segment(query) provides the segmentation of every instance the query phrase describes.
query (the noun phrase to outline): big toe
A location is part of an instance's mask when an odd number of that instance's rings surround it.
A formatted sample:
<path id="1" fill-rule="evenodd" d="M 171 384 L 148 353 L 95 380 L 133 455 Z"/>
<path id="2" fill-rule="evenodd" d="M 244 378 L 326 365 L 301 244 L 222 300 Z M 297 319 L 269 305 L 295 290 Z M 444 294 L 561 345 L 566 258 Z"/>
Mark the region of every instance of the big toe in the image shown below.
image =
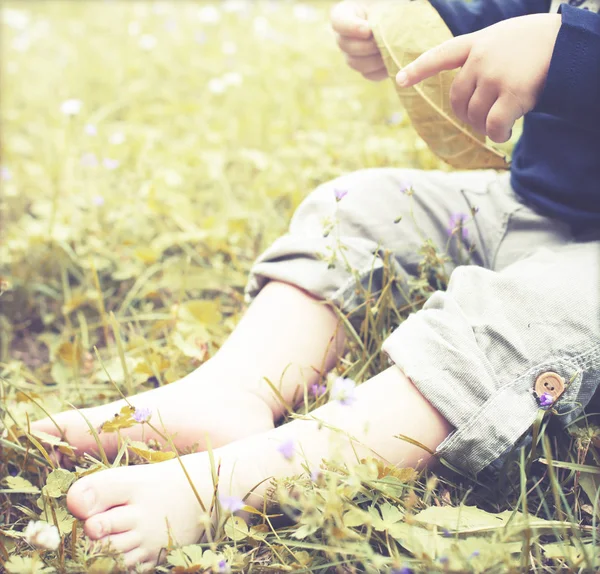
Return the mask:
<path id="1" fill-rule="evenodd" d="M 70 512 L 79 519 L 84 520 L 115 507 L 126 504 L 130 501 L 135 486 L 123 476 L 122 471 L 128 468 L 122 467 L 98 472 L 78 480 L 69 490 L 67 496 L 67 505 Z"/>

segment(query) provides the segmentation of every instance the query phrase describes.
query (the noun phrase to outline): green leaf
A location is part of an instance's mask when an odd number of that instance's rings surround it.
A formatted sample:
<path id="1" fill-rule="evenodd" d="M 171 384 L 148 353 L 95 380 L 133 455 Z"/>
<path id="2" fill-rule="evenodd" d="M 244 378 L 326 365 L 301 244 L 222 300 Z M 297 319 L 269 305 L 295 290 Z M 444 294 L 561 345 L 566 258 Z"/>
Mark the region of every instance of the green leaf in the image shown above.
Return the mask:
<path id="1" fill-rule="evenodd" d="M 373 529 L 380 531 L 389 531 L 394 525 L 402 520 L 404 515 L 399 509 L 388 502 L 386 502 L 379 507 L 379 512 L 376 507 L 369 507 L 368 512 L 372 521 Z"/>
<path id="2" fill-rule="evenodd" d="M 35 486 L 27 480 L 21 477 L 17 476 L 14 477 L 10 476 L 6 476 L 3 480 L 11 491 L 16 491 L 20 493 L 27 494 L 35 494 L 40 492 L 39 488 Z"/>
<path id="3" fill-rule="evenodd" d="M 231 540 L 238 541 L 245 539 L 249 535 L 249 530 L 248 526 L 244 520 L 240 517 L 235 516 L 231 516 L 225 524 L 224 529 L 226 534 Z"/>
<path id="4" fill-rule="evenodd" d="M 53 567 L 45 566 L 40 557 L 34 554 L 32 557 L 24 556 L 24 557 L 13 555 L 4 566 L 7 573 L 12 574 L 50 574 L 56 571 Z"/>
<path id="5" fill-rule="evenodd" d="M 49 474 L 43 489 L 44 494 L 53 498 L 58 498 L 66 494 L 70 487 L 76 479 L 75 474 L 63 469 L 56 469 Z"/>

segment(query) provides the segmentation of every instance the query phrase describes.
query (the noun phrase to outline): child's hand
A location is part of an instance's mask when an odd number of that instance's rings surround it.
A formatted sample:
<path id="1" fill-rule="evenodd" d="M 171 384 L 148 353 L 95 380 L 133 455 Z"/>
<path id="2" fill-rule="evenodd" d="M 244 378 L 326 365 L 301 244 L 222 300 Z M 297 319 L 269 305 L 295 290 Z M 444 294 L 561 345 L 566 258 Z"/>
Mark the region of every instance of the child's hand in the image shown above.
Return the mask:
<path id="1" fill-rule="evenodd" d="M 473 33 L 454 38 L 426 52 L 398 73 L 396 80 L 400 87 L 409 87 L 442 71 L 461 67 L 451 87 L 450 98 L 453 111 L 459 119 L 470 124 L 478 131 L 485 134 L 496 142 L 501 143 L 509 140 L 514 122 L 534 108 L 544 86 L 557 36 L 561 25 L 561 16 L 557 14 L 536 14 L 509 19 Z"/>
<path id="2" fill-rule="evenodd" d="M 371 30 L 367 20 L 367 12 L 365 6 L 358 2 L 346 0 L 335 5 L 331 11 L 330 18 L 333 29 L 336 33 L 337 43 L 344 53 L 348 65 L 369 80 L 378 81 L 386 79 L 388 75 L 379 50 L 373 38 Z"/>

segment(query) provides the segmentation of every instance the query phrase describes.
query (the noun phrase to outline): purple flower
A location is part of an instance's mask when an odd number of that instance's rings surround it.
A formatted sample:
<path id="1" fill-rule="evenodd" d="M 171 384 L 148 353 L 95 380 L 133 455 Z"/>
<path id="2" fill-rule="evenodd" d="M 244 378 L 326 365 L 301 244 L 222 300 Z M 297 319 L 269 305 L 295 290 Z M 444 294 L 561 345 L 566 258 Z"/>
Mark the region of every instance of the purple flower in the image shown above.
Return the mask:
<path id="1" fill-rule="evenodd" d="M 444 556 L 443 556 L 439 558 L 439 562 L 442 564 L 447 564 L 449 561 L 448 557 Z"/>
<path id="2" fill-rule="evenodd" d="M 226 560 L 224 559 L 223 559 L 219 561 L 217 566 L 218 570 L 217 570 L 219 574 L 228 574 L 232 571 L 231 570 Z"/>
<path id="3" fill-rule="evenodd" d="M 392 569 L 390 573 L 391 574 L 413 574 L 413 570 L 405 566 L 399 569 Z"/>
<path id="4" fill-rule="evenodd" d="M 465 242 L 468 238 L 468 230 L 464 226 L 468 218 L 467 214 L 461 213 L 454 213 L 450 216 L 448 231 L 447 229 L 449 235 L 453 235 L 457 230 L 461 230 L 461 237 Z"/>
<path id="5" fill-rule="evenodd" d="M 95 206 L 99 207 L 103 206 L 105 202 L 104 198 L 100 195 L 97 195 L 92 198 L 92 202 Z"/>
<path id="6" fill-rule="evenodd" d="M 334 192 L 335 198 L 337 202 L 341 201 L 348 193 L 348 190 L 335 188 Z"/>
<path id="7" fill-rule="evenodd" d="M 246 505 L 241 498 L 235 496 L 231 496 L 219 495 L 219 501 L 224 510 L 228 512 L 233 513 L 242 509 Z"/>
<path id="8" fill-rule="evenodd" d="M 477 550 L 472 552 L 471 557 L 472 558 L 478 557 L 480 554 L 481 553 Z"/>
<path id="9" fill-rule="evenodd" d="M 323 395 L 327 392 L 327 386 L 324 384 L 318 384 L 316 383 L 311 386 L 311 391 L 313 395 L 317 398 Z"/>
<path id="10" fill-rule="evenodd" d="M 293 439 L 289 438 L 282 442 L 277 448 L 278 452 L 287 460 L 289 461 L 293 459 L 295 452 L 295 443 Z"/>
<path id="11" fill-rule="evenodd" d="M 405 179 L 400 182 L 400 192 L 404 194 L 408 193 L 412 188 L 412 184 L 409 180 Z"/>
<path id="12" fill-rule="evenodd" d="M 443 537 L 448 538 L 450 538 L 452 536 L 449 530 L 445 528 L 444 528 L 442 532 Z"/>
<path id="13" fill-rule="evenodd" d="M 321 475 L 321 471 L 318 469 L 316 469 L 311 472 L 311 481 L 317 483 Z"/>
<path id="14" fill-rule="evenodd" d="M 152 415 L 152 409 L 145 407 L 136 407 L 135 411 L 132 416 L 135 421 L 139 423 L 144 423 L 149 421 Z"/>
<path id="15" fill-rule="evenodd" d="M 114 170 L 118 168 L 120 164 L 118 160 L 110 158 L 103 158 L 102 162 L 104 167 L 108 170 Z"/>
<path id="16" fill-rule="evenodd" d="M 341 405 L 347 406 L 351 405 L 356 399 L 356 383 L 352 380 L 348 378 L 338 377 L 333 384 L 331 395 L 333 399 L 338 401 Z"/>
<path id="17" fill-rule="evenodd" d="M 4 181 L 8 181 L 12 179 L 12 175 L 10 169 L 5 166 L 2 166 L 0 170 L 0 179 Z"/>
<path id="18" fill-rule="evenodd" d="M 553 396 L 548 393 L 543 393 L 540 397 L 540 405 L 543 407 L 547 407 L 553 404 L 554 400 Z"/>

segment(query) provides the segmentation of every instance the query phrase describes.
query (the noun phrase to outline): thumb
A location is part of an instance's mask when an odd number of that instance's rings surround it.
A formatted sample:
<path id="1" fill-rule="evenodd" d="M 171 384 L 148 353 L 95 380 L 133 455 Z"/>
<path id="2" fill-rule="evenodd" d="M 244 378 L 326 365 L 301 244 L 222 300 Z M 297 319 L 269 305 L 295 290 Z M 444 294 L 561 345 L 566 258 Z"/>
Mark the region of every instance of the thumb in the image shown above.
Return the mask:
<path id="1" fill-rule="evenodd" d="M 333 6 L 330 15 L 331 24 L 334 31 L 343 36 L 361 39 L 368 39 L 371 35 L 371 29 L 367 19 L 367 15 L 365 7 L 358 3 L 349 1 L 344 1 Z"/>

